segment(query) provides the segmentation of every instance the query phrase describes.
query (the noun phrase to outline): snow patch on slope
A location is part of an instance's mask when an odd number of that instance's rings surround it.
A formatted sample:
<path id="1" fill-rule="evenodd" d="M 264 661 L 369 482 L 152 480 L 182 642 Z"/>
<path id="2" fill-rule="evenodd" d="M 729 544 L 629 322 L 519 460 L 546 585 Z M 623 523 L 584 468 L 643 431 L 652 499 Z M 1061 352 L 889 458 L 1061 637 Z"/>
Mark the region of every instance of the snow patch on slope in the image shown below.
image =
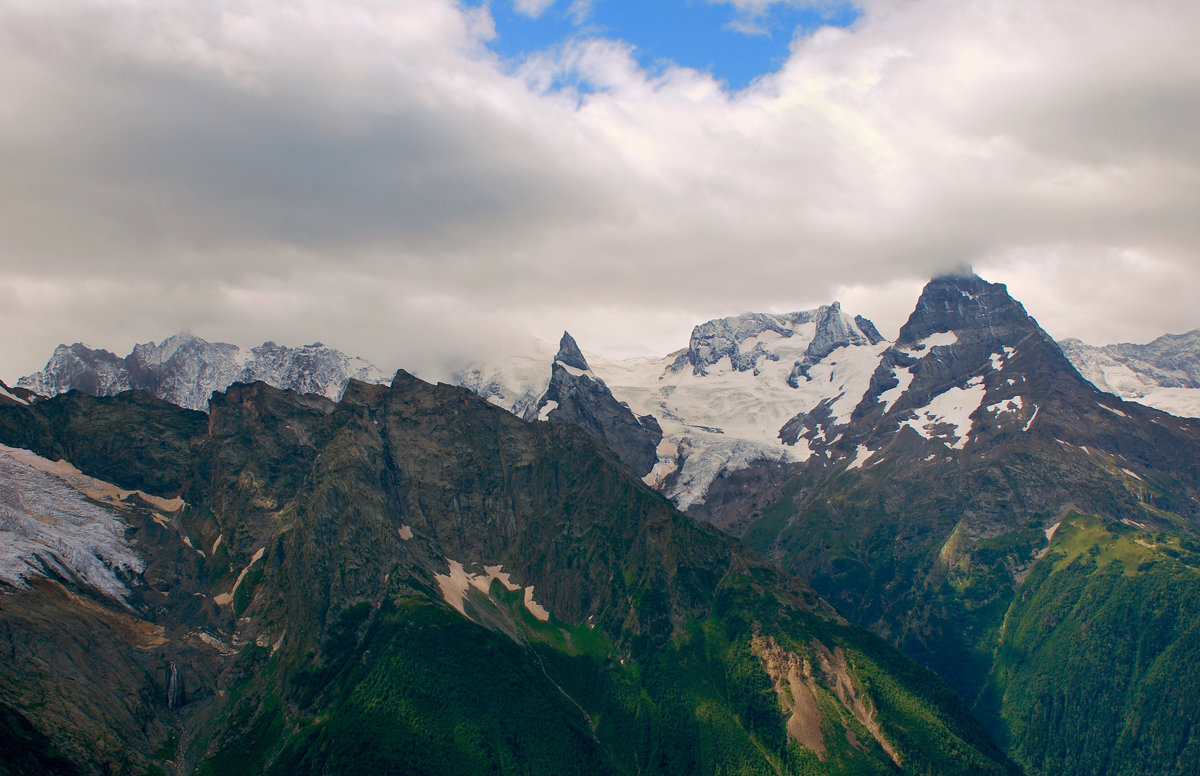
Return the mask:
<path id="1" fill-rule="evenodd" d="M 895 402 L 908 388 L 911 384 L 914 378 L 910 368 L 906 367 L 898 367 L 893 370 L 893 374 L 898 381 L 897 386 L 886 390 L 880 393 L 878 399 L 884 403 L 884 408 L 883 413 L 886 414 Z"/>
<path id="2" fill-rule="evenodd" d="M 915 411 L 916 417 L 904 421 L 901 425 L 908 425 L 927 440 L 940 439 L 951 449 L 963 449 L 968 441 L 973 422 L 970 417 L 981 405 L 986 392 L 982 377 L 973 377 L 964 388 L 954 387 L 936 396 L 925 406 Z M 953 431 L 943 430 L 946 425 L 953 426 Z M 947 440 L 948 436 L 956 440 L 952 443 Z"/>
<path id="3" fill-rule="evenodd" d="M 949 332 L 938 332 L 922 339 L 917 342 L 907 346 L 899 348 L 899 350 L 911 356 L 923 355 L 928 355 L 929 351 L 934 347 L 955 345 L 959 340 L 957 333 L 951 331 Z"/>
<path id="4" fill-rule="evenodd" d="M 870 450 L 866 445 L 858 445 L 855 457 L 851 463 L 847 467 L 847 471 L 861 468 L 869 458 L 873 455 L 875 451 Z"/>
<path id="5" fill-rule="evenodd" d="M 534 589 L 533 586 L 525 588 L 523 602 L 528 611 L 538 620 L 544 622 L 548 621 L 550 617 L 549 612 L 543 606 L 536 602 L 533 596 Z"/>
<path id="6" fill-rule="evenodd" d="M 116 486 L 76 474 L 60 473 L 61 467 L 28 451 L 0 445 L 0 582 L 24 589 L 32 578 L 56 576 L 76 581 L 121 602 L 127 602 L 129 591 L 120 576 L 141 573 L 145 565 L 125 539 L 126 526 L 116 507 L 100 503 L 94 495 L 121 491 Z"/>
<path id="7" fill-rule="evenodd" d="M 636 415 L 654 415 L 663 429 L 664 441 L 659 450 L 659 462 L 646 481 L 659 484 L 677 470 L 678 478 L 665 493 L 682 510 L 701 502 L 713 480 L 723 471 L 737 471 L 759 461 L 805 462 L 812 454 L 806 441 L 785 446 L 779 438 L 779 429 L 798 414 L 810 411 L 824 400 L 831 399 L 832 425 L 845 425 L 866 391 L 887 343 L 840 347 L 809 368 L 809 377 L 794 388 L 787 383 L 795 362 L 804 356 L 815 326 L 798 323 L 791 338 L 770 331 L 757 336 L 755 346 L 767 345 L 778 360 L 760 358 L 755 371 L 734 369 L 721 362 L 709 366 L 706 375 L 670 368 L 674 358 L 606 359 L 588 356 L 593 372 L 602 378 L 617 399 L 628 404 Z"/>
<path id="8" fill-rule="evenodd" d="M 1023 406 L 1023 397 L 1018 395 L 1005 400 L 988 405 L 985 409 L 990 413 L 997 415 L 1008 413 L 1019 413 Z"/>
<path id="9" fill-rule="evenodd" d="M 444 600 L 461 614 L 470 619 L 465 610 L 465 600 L 468 592 L 472 587 L 486 596 L 490 595 L 492 582 L 497 581 L 512 593 L 523 589 L 512 581 L 509 573 L 503 571 L 502 565 L 484 566 L 481 574 L 468 572 L 460 562 L 447 558 L 449 574 L 435 574 L 434 578 L 439 586 Z M 533 599 L 533 586 L 524 588 L 523 603 L 533 616 L 542 621 L 547 621 L 550 615 L 546 609 Z"/>

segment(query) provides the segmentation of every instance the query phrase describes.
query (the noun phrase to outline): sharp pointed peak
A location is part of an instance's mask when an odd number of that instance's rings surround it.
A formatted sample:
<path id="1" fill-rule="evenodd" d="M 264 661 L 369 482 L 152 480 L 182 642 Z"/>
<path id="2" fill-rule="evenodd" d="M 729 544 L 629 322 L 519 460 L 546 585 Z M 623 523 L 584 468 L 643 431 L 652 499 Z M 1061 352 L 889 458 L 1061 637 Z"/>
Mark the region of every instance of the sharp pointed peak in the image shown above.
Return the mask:
<path id="1" fill-rule="evenodd" d="M 941 332 L 980 331 L 984 337 L 994 337 L 998 329 L 1019 330 L 1027 333 L 1035 331 L 1048 338 L 1020 303 L 1011 296 L 1005 284 L 990 282 L 971 272 L 967 264 L 953 274 L 943 274 L 930 280 L 923 289 L 915 309 L 900 331 L 896 343 L 909 344 Z"/>
<path id="2" fill-rule="evenodd" d="M 555 357 L 555 361 L 560 362 L 565 365 L 578 369 L 587 371 L 591 369 L 573 337 L 566 331 L 564 331 L 559 345 L 559 349 Z"/>

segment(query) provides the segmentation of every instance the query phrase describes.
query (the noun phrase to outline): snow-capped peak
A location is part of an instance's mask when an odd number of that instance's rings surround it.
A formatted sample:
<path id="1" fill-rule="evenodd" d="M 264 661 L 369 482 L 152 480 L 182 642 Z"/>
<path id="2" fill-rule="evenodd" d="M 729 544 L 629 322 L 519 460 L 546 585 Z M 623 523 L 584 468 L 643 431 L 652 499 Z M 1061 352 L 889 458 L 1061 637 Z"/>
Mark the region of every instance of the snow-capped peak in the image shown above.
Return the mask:
<path id="1" fill-rule="evenodd" d="M 109 396 L 132 388 L 144 390 L 170 402 L 191 409 L 206 410 L 211 393 L 226 389 L 231 383 L 262 381 L 276 387 L 339 398 L 350 378 L 373 383 L 387 382 L 384 374 L 361 358 L 353 358 L 320 343 L 299 347 L 288 347 L 269 342 L 248 351 L 230 343 L 212 342 L 181 332 L 158 343 L 150 342 L 136 345 L 131 353 L 123 359 L 107 351 L 92 349 L 78 343 L 71 346 L 60 345 L 42 372 L 22 378 L 17 385 L 48 397 L 76 388 L 96 396 Z"/>
<path id="2" fill-rule="evenodd" d="M 743 468 L 762 460 L 802 461 L 810 454 L 806 444 L 783 445 L 778 434 L 784 422 L 825 402 L 832 423 L 848 424 L 850 414 L 865 392 L 878 360 L 888 345 L 868 319 L 846 314 L 837 303 L 811 310 L 782 314 L 751 313 L 708 321 L 694 327 L 686 350 L 657 358 L 608 359 L 593 355 L 586 359 L 573 338 L 565 332 L 555 356 L 512 358 L 500 365 L 461 371 L 454 376 L 455 381 L 526 419 L 548 418 L 559 410 L 559 397 L 547 395 L 553 367 L 577 377 L 585 373 L 628 407 L 641 423 L 648 415 L 663 429 L 657 463 L 645 478 L 684 508 L 702 502 L 711 484 L 723 472 Z M 805 359 L 807 376 L 789 384 L 798 363 Z"/>

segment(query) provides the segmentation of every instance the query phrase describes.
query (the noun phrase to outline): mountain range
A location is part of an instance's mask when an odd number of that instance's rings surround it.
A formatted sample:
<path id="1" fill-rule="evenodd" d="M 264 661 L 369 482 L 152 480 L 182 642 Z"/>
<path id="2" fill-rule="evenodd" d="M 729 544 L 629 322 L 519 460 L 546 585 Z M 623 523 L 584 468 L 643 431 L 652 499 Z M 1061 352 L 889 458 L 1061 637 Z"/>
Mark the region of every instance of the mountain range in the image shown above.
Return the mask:
<path id="1" fill-rule="evenodd" d="M 1063 340 L 1058 344 L 1081 374 L 1100 389 L 1177 415 L 1195 417 L 1200 416 L 1200 329 L 1183 334 L 1167 334 L 1147 344 L 1124 343 L 1100 347 L 1090 346 L 1076 339 Z"/>
<path id="2" fill-rule="evenodd" d="M 127 390 L 141 390 L 182 407 L 205 411 L 212 392 L 225 390 L 230 384 L 260 381 L 292 390 L 338 398 L 351 378 L 373 383 L 387 382 L 383 373 L 361 358 L 348 356 L 319 342 L 301 347 L 288 347 L 269 342 L 247 350 L 227 343 L 211 343 L 194 336 L 179 333 L 160 342 L 139 344 L 123 359 L 104 349 L 93 349 L 81 343 L 58 346 L 42 371 L 18 379 L 16 386 L 48 398 L 76 389 L 95 396 L 111 396 Z"/>
<path id="3" fill-rule="evenodd" d="M 350 381 L 340 402 L 254 383 L 213 395 L 207 416 L 134 390 L 100 399 L 75 391 L 48 400 L 0 405 L 0 465 L 6 537 L 0 603 L 0 702 L 6 773 L 895 773 L 1016 773 L 946 685 L 870 634 L 847 623 L 808 586 L 745 553 L 736 540 L 681 514 L 573 423 L 527 423 L 458 387 L 428 385 L 400 371 L 389 386 Z"/>
<path id="4" fill-rule="evenodd" d="M 1200 421 L 1194 421 L 1199 333 L 1166 336 L 1146 346 L 1056 343 L 1002 286 L 965 271 L 931 280 L 893 342 L 837 304 L 790 314 L 747 314 L 698 324 L 685 348 L 660 358 L 606 359 L 585 353 L 572 336 L 454 374 L 458 387 L 427 385 L 401 371 L 387 386 L 376 368 L 318 344 L 293 350 L 269 343 L 250 351 L 179 335 L 121 358 L 79 345 L 59 347 L 45 371 L 0 388 L 0 485 L 5 489 L 0 579 L 10 657 L 0 670 L 0 740 L 17 741 L 38 768 L 68 772 L 358 772 L 399 767 L 414 772 L 864 772 L 1191 773 L 1200 768 L 1200 688 L 1190 669 L 1200 634 Z M 95 714 L 121 708 L 109 730 Z M 85 654 L 99 632 L 106 649 Z"/>

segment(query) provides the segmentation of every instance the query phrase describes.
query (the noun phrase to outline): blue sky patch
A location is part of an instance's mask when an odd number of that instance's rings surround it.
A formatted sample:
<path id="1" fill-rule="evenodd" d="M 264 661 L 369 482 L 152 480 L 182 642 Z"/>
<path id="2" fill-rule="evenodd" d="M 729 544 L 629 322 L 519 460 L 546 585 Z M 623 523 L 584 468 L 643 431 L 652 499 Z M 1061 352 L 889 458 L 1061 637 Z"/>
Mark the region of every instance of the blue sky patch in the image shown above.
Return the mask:
<path id="1" fill-rule="evenodd" d="M 758 16 L 746 16 L 728 4 L 701 0 L 553 0 L 535 17 L 517 10 L 514 0 L 494 0 L 488 3 L 498 35 L 488 44 L 496 53 L 518 63 L 531 53 L 546 50 L 574 38 L 603 38 L 631 43 L 640 66 L 654 74 L 674 63 L 713 74 L 731 90 L 746 87 L 755 77 L 778 70 L 787 57 L 789 44 L 797 34 L 810 34 L 825 25 L 847 27 L 861 15 L 850 3 L 822 3 L 818 9 L 785 3 L 774 4 Z"/>

